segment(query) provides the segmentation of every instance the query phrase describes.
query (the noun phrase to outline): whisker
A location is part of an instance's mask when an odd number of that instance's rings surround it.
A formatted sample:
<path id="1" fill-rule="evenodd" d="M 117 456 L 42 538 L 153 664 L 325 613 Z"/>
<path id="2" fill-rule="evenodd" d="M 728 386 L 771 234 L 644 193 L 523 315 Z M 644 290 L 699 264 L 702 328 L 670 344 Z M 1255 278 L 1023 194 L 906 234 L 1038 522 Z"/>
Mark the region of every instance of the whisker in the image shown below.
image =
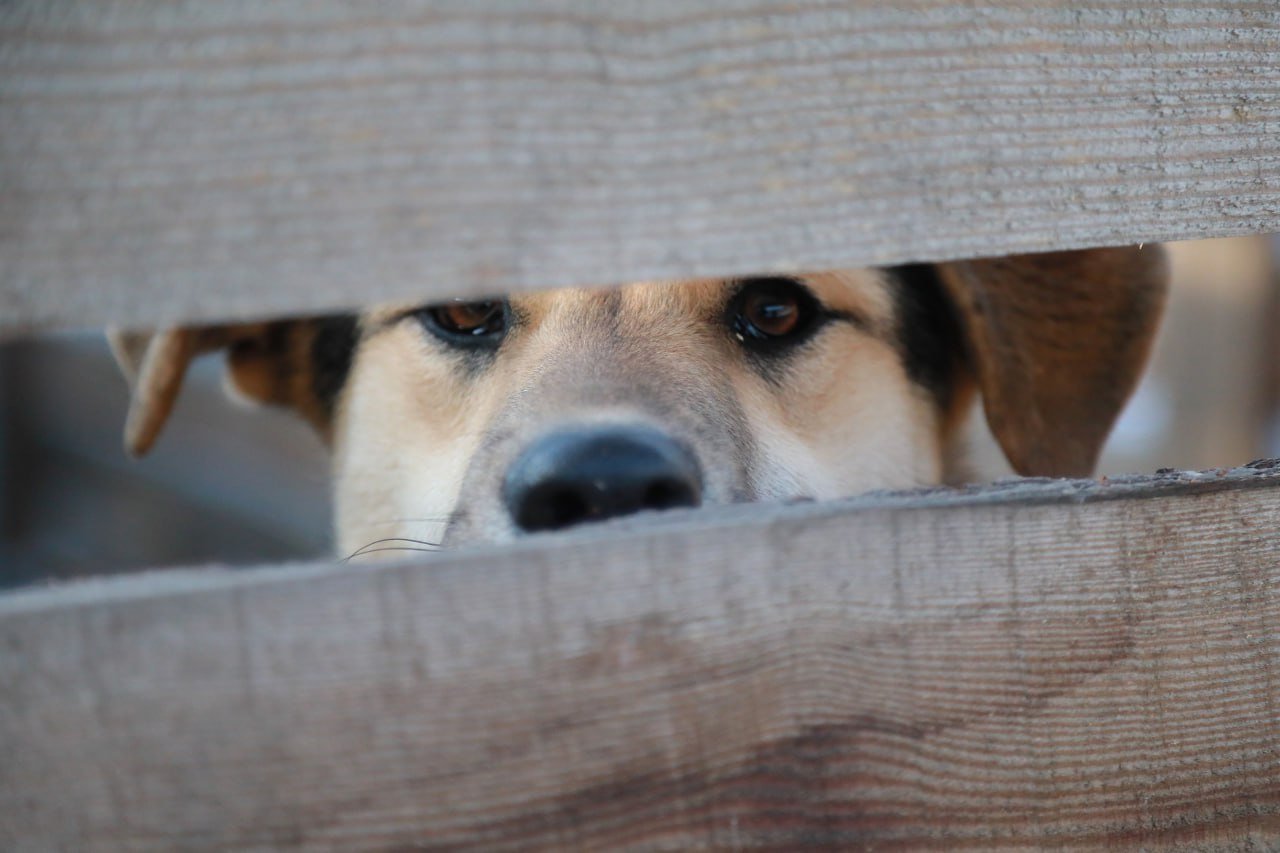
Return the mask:
<path id="1" fill-rule="evenodd" d="M 370 542 L 358 549 L 346 558 L 344 562 L 349 561 L 355 557 L 360 555 L 372 546 L 390 542 L 405 542 L 412 543 L 416 545 L 425 546 L 430 549 L 437 550 L 443 548 L 441 543 L 417 539 L 402 537 L 387 537 Z"/>
<path id="2" fill-rule="evenodd" d="M 354 558 L 358 556 L 365 556 L 373 553 L 393 551 L 408 552 L 431 553 L 439 553 L 440 549 L 436 548 L 415 548 L 403 546 L 393 547 L 375 548 L 359 551 L 342 561 L 345 563 L 349 562 Z"/>
<path id="3" fill-rule="evenodd" d="M 386 542 L 398 541 L 405 542 L 410 542 L 419 545 L 438 547 L 442 543 L 407 537 L 388 537 L 372 541 L 368 545 L 378 544 Z"/>

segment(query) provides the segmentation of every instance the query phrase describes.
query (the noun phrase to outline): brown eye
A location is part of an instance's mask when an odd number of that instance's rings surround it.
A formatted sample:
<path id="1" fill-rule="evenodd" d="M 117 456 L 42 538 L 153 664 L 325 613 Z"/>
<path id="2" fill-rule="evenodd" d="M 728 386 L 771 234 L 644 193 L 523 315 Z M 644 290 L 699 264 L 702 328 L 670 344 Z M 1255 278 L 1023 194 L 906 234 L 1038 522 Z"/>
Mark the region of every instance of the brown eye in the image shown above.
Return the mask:
<path id="1" fill-rule="evenodd" d="M 491 300 L 474 302 L 456 301 L 428 307 L 416 312 L 425 327 L 442 340 L 458 346 L 497 346 L 507 329 L 509 311 L 505 301 Z"/>
<path id="2" fill-rule="evenodd" d="M 743 307 L 743 318 L 756 331 L 768 337 L 777 337 L 790 334 L 796 329 L 800 318 L 800 306 L 792 294 L 753 293 L 748 295 Z"/>
<path id="3" fill-rule="evenodd" d="M 738 292 L 729 303 L 727 320 L 734 337 L 746 347 L 760 354 L 779 352 L 806 339 L 819 328 L 827 314 L 807 288 L 797 280 L 779 277 L 751 279 L 743 281 Z"/>
<path id="4" fill-rule="evenodd" d="M 500 329 L 503 324 L 503 305 L 495 300 L 486 302 L 455 302 L 433 309 L 435 321 L 448 331 L 455 333 L 473 335 L 491 334 Z"/>

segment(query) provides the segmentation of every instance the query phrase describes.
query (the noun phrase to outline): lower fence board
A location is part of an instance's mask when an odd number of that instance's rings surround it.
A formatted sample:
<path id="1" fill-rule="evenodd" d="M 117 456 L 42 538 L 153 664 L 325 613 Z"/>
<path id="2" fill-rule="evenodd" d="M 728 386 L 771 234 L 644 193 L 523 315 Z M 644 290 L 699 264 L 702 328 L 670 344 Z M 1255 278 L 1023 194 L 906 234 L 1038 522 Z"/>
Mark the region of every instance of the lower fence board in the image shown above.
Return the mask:
<path id="1" fill-rule="evenodd" d="M 164 573 L 0 596 L 0 844 L 5 850 L 336 849 L 854 848 L 859 849 L 1263 849 L 1280 843 L 1280 722 L 1277 718 L 1280 593 L 1280 468 L 1258 468 L 1105 482 L 1041 482 L 787 507 L 743 507 L 620 525 L 400 564 Z"/>

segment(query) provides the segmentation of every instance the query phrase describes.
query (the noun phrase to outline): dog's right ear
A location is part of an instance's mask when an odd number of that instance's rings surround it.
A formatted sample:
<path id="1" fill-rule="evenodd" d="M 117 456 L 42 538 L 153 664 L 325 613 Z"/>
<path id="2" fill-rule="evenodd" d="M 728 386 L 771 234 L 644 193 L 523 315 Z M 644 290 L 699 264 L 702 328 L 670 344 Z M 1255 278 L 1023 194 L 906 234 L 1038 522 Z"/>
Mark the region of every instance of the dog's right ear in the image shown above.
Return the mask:
<path id="1" fill-rule="evenodd" d="M 337 390 L 331 375 L 319 376 L 316 369 L 340 370 L 339 386 L 355 343 L 355 318 L 339 318 L 160 329 L 152 332 L 108 331 L 108 339 L 131 388 L 131 400 L 125 427 L 124 444 L 130 455 L 141 456 L 152 447 L 172 411 L 190 363 L 203 354 L 226 350 L 230 384 L 241 394 L 257 402 L 292 407 L 326 436 L 332 407 L 332 396 Z"/>
<path id="2" fill-rule="evenodd" d="M 1169 275 L 1160 245 L 1068 251 L 954 262 L 939 265 L 939 276 L 960 318 L 969 370 L 978 385 L 991 431 L 1017 473 L 1032 476 L 1089 476 L 1113 424 L 1142 375 L 1163 308 Z"/>

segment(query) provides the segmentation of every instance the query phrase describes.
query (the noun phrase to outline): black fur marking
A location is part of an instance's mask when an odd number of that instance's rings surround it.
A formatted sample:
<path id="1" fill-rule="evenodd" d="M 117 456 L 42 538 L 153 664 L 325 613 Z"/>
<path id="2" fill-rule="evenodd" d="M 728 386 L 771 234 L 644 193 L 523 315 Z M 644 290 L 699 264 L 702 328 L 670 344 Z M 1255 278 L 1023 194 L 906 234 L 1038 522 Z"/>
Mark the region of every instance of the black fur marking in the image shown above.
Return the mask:
<path id="1" fill-rule="evenodd" d="M 909 264 L 886 269 L 886 273 L 895 281 L 896 326 L 905 368 L 910 378 L 929 392 L 943 410 L 950 408 L 955 391 L 955 382 L 963 360 L 963 336 L 958 317 L 944 290 L 935 266 L 928 264 Z"/>
<path id="2" fill-rule="evenodd" d="M 355 314 L 329 316 L 317 321 L 311 348 L 313 392 L 328 416 L 332 417 L 337 398 L 345 385 L 351 367 L 359 337 L 358 320 Z"/>
<path id="3" fill-rule="evenodd" d="M 272 392 L 276 399 L 287 399 L 288 394 L 290 369 L 289 349 L 290 337 L 290 325 L 287 321 L 267 324 L 263 339 L 249 345 L 259 352 L 267 354 L 273 367 L 272 374 Z"/>

